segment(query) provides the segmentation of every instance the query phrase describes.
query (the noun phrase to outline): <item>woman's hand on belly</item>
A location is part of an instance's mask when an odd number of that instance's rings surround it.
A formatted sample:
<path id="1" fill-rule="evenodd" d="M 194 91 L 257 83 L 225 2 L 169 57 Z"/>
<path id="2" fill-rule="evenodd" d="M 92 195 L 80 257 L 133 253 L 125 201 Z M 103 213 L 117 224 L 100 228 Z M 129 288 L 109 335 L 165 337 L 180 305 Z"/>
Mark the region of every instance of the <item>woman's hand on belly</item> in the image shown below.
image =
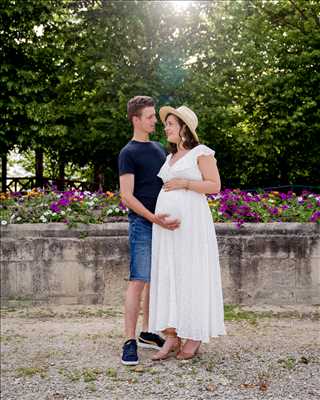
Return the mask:
<path id="1" fill-rule="evenodd" d="M 186 179 L 182 179 L 176 178 L 178 179 L 174 179 L 170 180 L 163 185 L 164 191 L 170 191 L 174 190 L 183 189 L 187 188 L 188 181 Z"/>
<path id="2" fill-rule="evenodd" d="M 160 226 L 165 229 L 172 230 L 179 228 L 180 224 L 180 220 L 176 218 L 170 218 L 169 214 L 155 214 L 153 223 L 154 223 Z"/>

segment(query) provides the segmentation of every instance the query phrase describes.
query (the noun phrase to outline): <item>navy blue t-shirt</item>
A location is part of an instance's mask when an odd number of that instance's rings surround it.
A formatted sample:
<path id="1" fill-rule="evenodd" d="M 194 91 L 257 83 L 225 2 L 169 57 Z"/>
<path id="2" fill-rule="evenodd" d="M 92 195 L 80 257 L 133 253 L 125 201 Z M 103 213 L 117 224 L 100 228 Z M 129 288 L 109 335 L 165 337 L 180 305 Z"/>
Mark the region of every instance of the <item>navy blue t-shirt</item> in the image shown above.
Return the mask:
<path id="1" fill-rule="evenodd" d="M 166 152 L 160 143 L 152 141 L 146 142 L 141 142 L 133 140 L 121 149 L 118 160 L 119 172 L 119 176 L 126 174 L 134 174 L 134 196 L 150 211 L 154 214 L 157 198 L 163 184 L 162 180 L 157 175 L 159 171 L 166 159 Z M 134 213 L 131 209 L 129 213 Z"/>

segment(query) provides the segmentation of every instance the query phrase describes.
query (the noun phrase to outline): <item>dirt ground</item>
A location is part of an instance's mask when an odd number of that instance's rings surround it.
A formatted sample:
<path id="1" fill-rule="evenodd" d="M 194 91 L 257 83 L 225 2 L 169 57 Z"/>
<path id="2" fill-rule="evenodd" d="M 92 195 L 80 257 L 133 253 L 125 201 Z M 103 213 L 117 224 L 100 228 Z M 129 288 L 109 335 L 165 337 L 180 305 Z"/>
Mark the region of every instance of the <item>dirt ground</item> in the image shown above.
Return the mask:
<path id="1" fill-rule="evenodd" d="M 122 344 L 123 315 L 121 307 L 94 306 L 16 307 L 2 308 L 1 339 L 1 399 L 46 400 L 91 399 L 209 399 L 248 400 L 252 399 L 303 400 L 320 399 L 320 312 L 319 307 L 234 308 L 226 316 L 227 336 L 211 339 L 210 343 L 203 345 L 199 356 L 192 360 L 181 362 L 172 357 L 168 360 L 155 363 L 150 360 L 152 350 L 139 350 L 140 364 L 135 367 L 125 367 L 119 362 Z"/>

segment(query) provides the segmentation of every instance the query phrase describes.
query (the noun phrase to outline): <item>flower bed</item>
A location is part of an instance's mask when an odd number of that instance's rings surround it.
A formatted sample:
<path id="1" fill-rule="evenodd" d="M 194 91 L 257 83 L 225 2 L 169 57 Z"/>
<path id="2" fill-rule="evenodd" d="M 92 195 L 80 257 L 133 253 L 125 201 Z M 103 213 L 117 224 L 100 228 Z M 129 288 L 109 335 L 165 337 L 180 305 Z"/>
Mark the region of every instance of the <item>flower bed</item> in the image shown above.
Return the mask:
<path id="1" fill-rule="evenodd" d="M 47 192 L 40 190 L 34 189 L 25 195 L 18 193 L 8 194 L 0 193 L 0 218 L 2 226 L 8 224 L 61 222 L 72 226 L 78 223 L 91 223 L 96 224 L 114 220 L 126 219 L 128 210 L 122 202 L 118 193 L 106 192 L 83 192 L 76 190 L 71 190 L 63 192 L 53 191 Z M 283 193 L 275 191 L 269 192 L 253 193 L 236 190 L 226 189 L 218 194 L 206 196 L 215 222 L 232 222 L 239 226 L 246 222 L 320 222 L 320 195 L 305 191 L 300 196 L 292 192 Z"/>

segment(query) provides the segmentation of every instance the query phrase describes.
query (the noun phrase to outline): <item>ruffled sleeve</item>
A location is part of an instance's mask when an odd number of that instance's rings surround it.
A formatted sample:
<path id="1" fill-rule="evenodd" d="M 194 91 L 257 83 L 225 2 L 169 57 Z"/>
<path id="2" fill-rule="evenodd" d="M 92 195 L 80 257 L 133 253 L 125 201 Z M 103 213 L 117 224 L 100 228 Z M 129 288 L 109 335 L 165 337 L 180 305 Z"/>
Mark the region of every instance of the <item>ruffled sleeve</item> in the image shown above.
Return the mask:
<path id="1" fill-rule="evenodd" d="M 168 162 L 168 161 L 171 155 L 169 154 L 166 159 L 165 163 L 162 166 L 157 175 L 160 178 L 165 182 L 167 180 L 168 170 L 168 166 L 167 168 Z"/>
<path id="2" fill-rule="evenodd" d="M 201 144 L 198 145 L 198 146 L 194 148 L 194 154 L 196 161 L 198 157 L 202 155 L 212 155 L 215 160 L 214 154 L 215 156 L 215 151 L 208 147 L 208 146 Z"/>
<path id="3" fill-rule="evenodd" d="M 161 168 L 158 174 L 156 175 L 164 181 L 165 175 L 166 175 L 164 170 L 162 169 L 164 168 Z"/>

